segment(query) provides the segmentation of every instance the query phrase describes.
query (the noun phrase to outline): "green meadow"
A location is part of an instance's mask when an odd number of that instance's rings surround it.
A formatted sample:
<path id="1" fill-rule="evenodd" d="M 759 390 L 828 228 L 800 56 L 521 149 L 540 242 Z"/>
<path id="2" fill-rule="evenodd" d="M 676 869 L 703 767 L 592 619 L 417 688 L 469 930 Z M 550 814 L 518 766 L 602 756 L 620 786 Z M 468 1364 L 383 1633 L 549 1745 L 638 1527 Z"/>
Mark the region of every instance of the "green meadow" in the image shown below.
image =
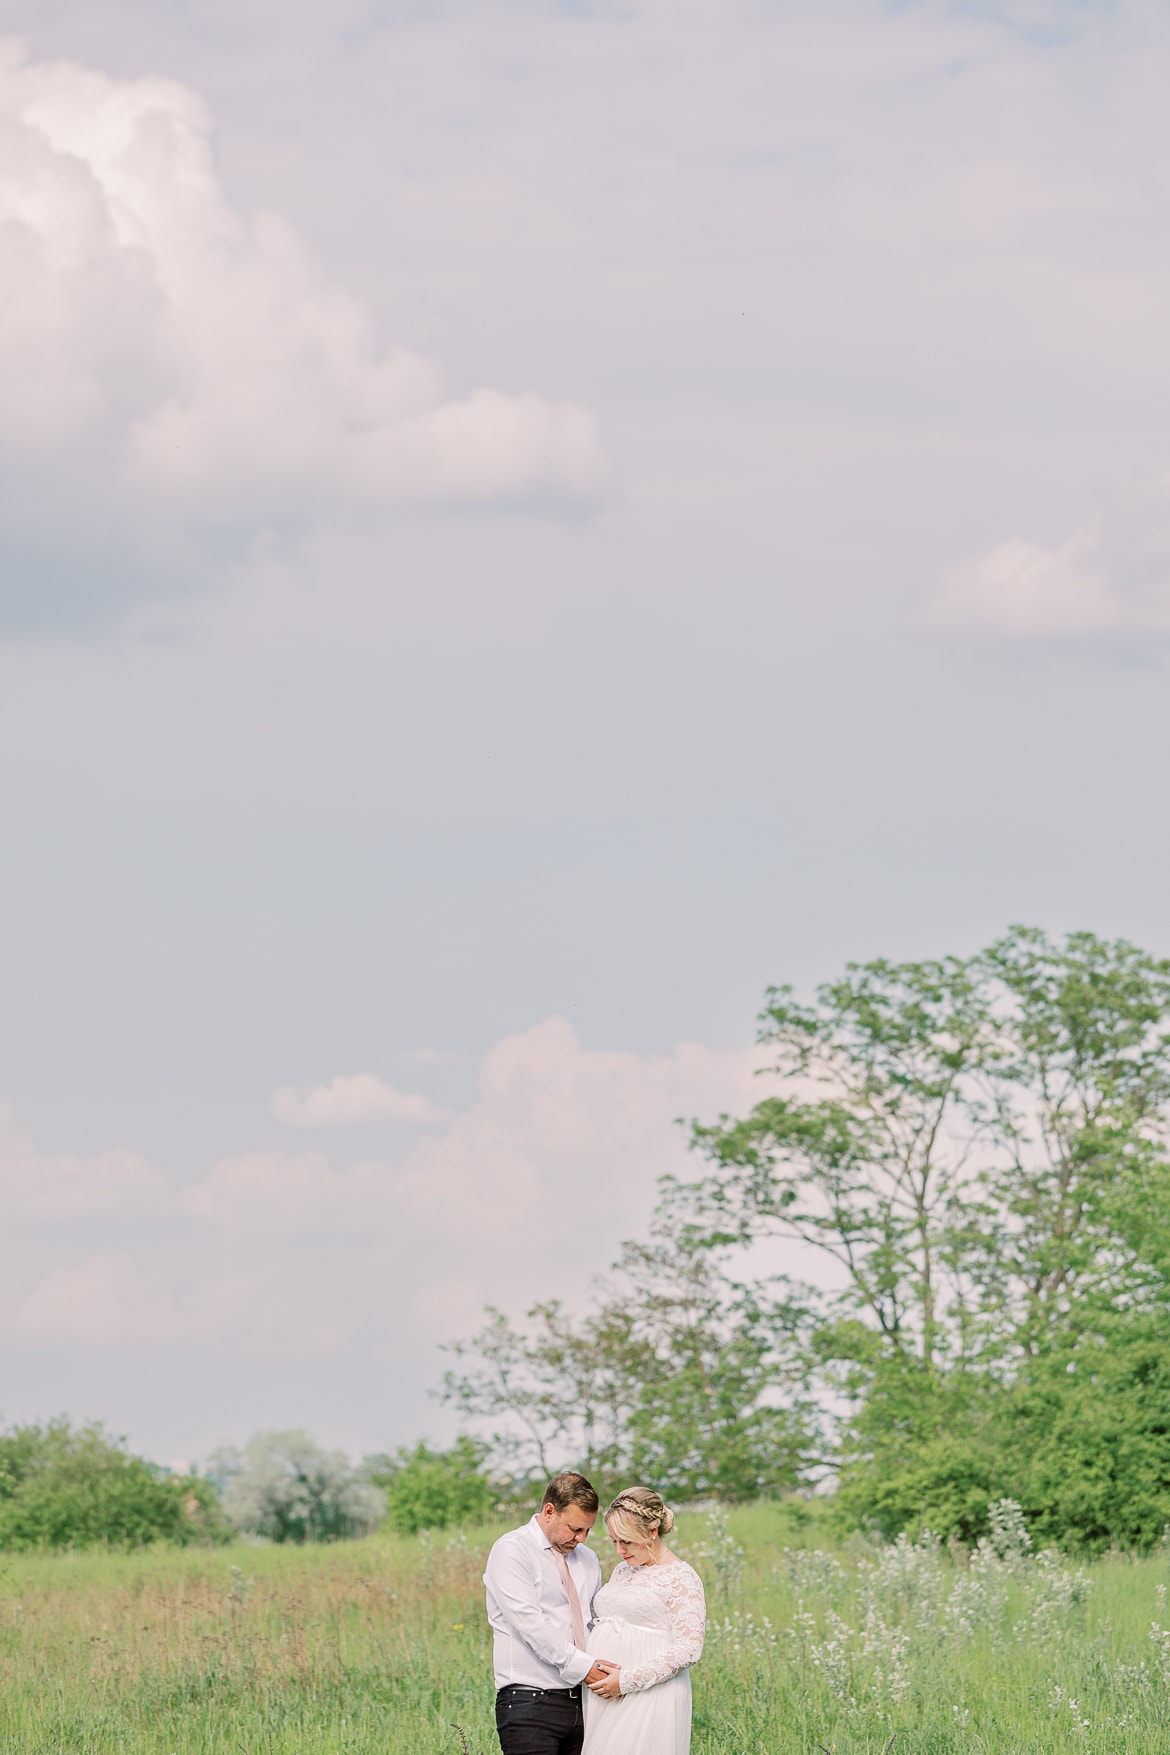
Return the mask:
<path id="1" fill-rule="evenodd" d="M 387 1537 L 325 1546 L 27 1555 L 0 1562 L 0 1738 L 7 1755 L 214 1755 L 458 1755 L 460 1725 L 475 1755 L 494 1751 L 489 1642 L 479 1577 L 492 1530 L 410 1539 Z M 695 1672 L 695 1755 L 988 1751 L 1125 1751 L 1127 1755 L 1162 1755 L 1170 1745 L 1170 1631 L 1165 1603 L 1170 1563 L 1115 1555 L 1081 1567 L 1066 1557 L 1031 1553 L 1007 1531 L 974 1553 L 932 1542 L 831 1546 L 802 1504 L 763 1504 L 720 1515 L 683 1514 L 678 1543 L 706 1576 L 710 1615 L 708 1650 Z"/>

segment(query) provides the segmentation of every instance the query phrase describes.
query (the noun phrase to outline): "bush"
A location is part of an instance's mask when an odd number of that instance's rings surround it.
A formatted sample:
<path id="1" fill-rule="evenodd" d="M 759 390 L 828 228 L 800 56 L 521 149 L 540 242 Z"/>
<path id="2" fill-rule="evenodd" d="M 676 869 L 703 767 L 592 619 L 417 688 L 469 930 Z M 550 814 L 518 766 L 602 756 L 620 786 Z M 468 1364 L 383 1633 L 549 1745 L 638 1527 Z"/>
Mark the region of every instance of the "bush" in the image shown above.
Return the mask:
<path id="1" fill-rule="evenodd" d="M 871 1439 L 865 1451 L 843 1469 L 834 1508 L 840 1524 L 874 1526 L 888 1539 L 928 1527 L 945 1538 L 954 1533 L 969 1544 L 987 1532 L 987 1502 L 1010 1497 L 1020 1503 L 1037 1546 L 1054 1543 L 1089 1553 L 1114 1547 L 1148 1552 L 1170 1520 L 1170 1354 L 1162 1323 L 1129 1317 L 1124 1327 L 1066 1353 L 1031 1361 L 1013 1385 L 929 1387 L 919 1374 L 916 1400 L 911 1372 L 877 1378 L 864 1418 L 854 1423 L 858 1437 Z"/>
<path id="2" fill-rule="evenodd" d="M 1079 1348 L 1071 1372 L 1059 1361 L 1020 1386 L 1016 1396 L 1020 1433 L 1008 1435 L 1027 1456 L 1021 1496 L 1038 1543 L 1055 1541 L 1093 1553 L 1112 1547 L 1147 1551 L 1156 1545 L 1170 1518 L 1170 1360 L 1163 1332 L 1127 1335 L 1125 1344 Z"/>
<path id="3" fill-rule="evenodd" d="M 953 1534 L 969 1545 L 988 1532 L 987 1515 L 989 1500 L 1016 1487 L 1016 1471 L 997 1464 L 974 1439 L 942 1434 L 920 1442 L 913 1457 L 892 1456 L 886 1449 L 843 1471 L 841 1487 L 834 1501 L 835 1523 L 844 1528 L 869 1527 L 889 1541 L 905 1532 L 914 1537 L 927 1528 L 946 1538 Z"/>
<path id="4" fill-rule="evenodd" d="M 0 1547 L 11 1549 L 85 1547 L 102 1544 L 136 1548 L 161 1539 L 182 1544 L 225 1539 L 227 1533 L 210 1482 L 170 1474 L 131 1454 L 98 1423 L 74 1429 L 65 1418 L 42 1427 L 34 1425 L 13 1428 L 0 1436 Z"/>
<path id="5" fill-rule="evenodd" d="M 441 1529 L 456 1523 L 482 1523 L 492 1515 L 495 1495 L 483 1467 L 485 1447 L 463 1436 L 447 1451 L 432 1450 L 422 1442 L 413 1450 L 401 1447 L 393 1457 L 370 1458 L 367 1464 L 371 1478 L 387 1491 L 387 1523 L 399 1533 L 414 1534 L 425 1529 Z"/>

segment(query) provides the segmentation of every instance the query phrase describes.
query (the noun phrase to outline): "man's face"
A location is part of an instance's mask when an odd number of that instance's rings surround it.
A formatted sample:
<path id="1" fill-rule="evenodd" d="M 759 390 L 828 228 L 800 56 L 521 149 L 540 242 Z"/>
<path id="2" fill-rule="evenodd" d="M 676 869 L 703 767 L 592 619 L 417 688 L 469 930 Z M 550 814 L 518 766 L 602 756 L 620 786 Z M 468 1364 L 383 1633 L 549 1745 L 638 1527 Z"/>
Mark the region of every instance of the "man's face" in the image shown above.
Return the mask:
<path id="1" fill-rule="evenodd" d="M 585 1541 L 596 1519 L 597 1512 L 589 1512 L 572 1503 L 563 1511 L 558 1511 L 550 1504 L 544 1504 L 539 1514 L 539 1521 L 551 1546 L 556 1550 L 566 1554 Z"/>

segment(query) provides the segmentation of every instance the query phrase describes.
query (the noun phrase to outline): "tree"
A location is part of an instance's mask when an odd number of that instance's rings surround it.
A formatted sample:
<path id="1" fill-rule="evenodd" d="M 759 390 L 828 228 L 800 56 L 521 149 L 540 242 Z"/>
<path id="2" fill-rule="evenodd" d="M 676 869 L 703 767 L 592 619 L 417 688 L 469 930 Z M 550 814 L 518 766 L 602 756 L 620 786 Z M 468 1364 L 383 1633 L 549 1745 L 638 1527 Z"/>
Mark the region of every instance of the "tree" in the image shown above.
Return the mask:
<path id="1" fill-rule="evenodd" d="M 810 1336 L 810 1366 L 852 1404 L 838 1439 L 842 1510 L 879 1521 L 889 1531 L 928 1515 L 966 1532 L 986 1500 L 1006 1492 L 1022 1500 L 1039 1526 L 1098 1544 L 1122 1529 L 1145 1541 L 1164 1501 L 1158 1462 L 1160 1377 L 1121 1366 L 1137 1336 L 1169 1343 L 1170 1170 L 1166 1113 L 1170 1094 L 1170 965 L 1129 945 L 1078 932 L 1057 944 L 1035 929 L 1017 928 L 967 961 L 852 966 L 804 1007 L 785 989 L 770 991 L 759 1038 L 775 1049 L 779 1087 L 744 1117 L 693 1127 L 693 1143 L 708 1161 L 706 1175 L 674 1196 L 714 1242 L 784 1234 L 823 1251 L 837 1263 L 841 1284 Z M 1124 1477 L 1096 1465 L 1099 1492 L 1078 1498 L 1058 1457 L 1075 1453 L 1073 1425 L 1090 1441 L 1091 1383 L 1114 1382 L 1143 1441 L 1114 1446 Z"/>
<path id="2" fill-rule="evenodd" d="M 1069 1348 L 1115 1307 L 1137 1308 L 1164 1299 L 1165 1270 L 1170 1261 L 1170 1163 L 1167 1158 L 1167 1104 L 1170 1099 L 1170 962 L 1155 959 L 1123 941 L 1108 945 L 1090 933 L 1075 933 L 1059 948 L 1038 931 L 1018 928 L 984 952 L 981 962 L 1004 996 L 998 1085 L 1001 1153 L 983 1172 L 987 1203 L 995 1217 L 982 1266 L 983 1284 L 1009 1318 L 1011 1343 L 1029 1355 Z"/>
<path id="3" fill-rule="evenodd" d="M 780 1091 L 759 1103 L 746 1118 L 693 1127 L 693 1142 L 713 1166 L 708 1178 L 684 1191 L 684 1200 L 715 1236 L 748 1243 L 773 1233 L 794 1238 L 832 1258 L 845 1284 L 841 1305 L 875 1328 L 891 1353 L 916 1352 L 929 1369 L 951 1340 L 942 1316 L 964 1297 L 962 1252 L 955 1249 L 974 1187 L 972 1148 L 991 1120 L 981 1081 L 995 1061 L 998 1045 L 987 984 L 980 969 L 954 958 L 899 966 L 882 960 L 848 968 L 843 979 L 822 986 L 812 1007 L 796 1003 L 789 988 L 770 989 L 758 1039 L 774 1050 Z"/>
<path id="4" fill-rule="evenodd" d="M 44 1426 L 30 1425 L 12 1428 L 0 1436 L 0 1547 L 21 1549 L 100 1546 L 139 1547 L 159 1540 L 182 1544 L 226 1539 L 230 1533 L 221 1518 L 211 1483 L 197 1478 L 174 1475 L 128 1453 L 123 1442 L 112 1437 L 98 1423 L 75 1428 L 63 1417 Z"/>
<path id="5" fill-rule="evenodd" d="M 457 1524 L 485 1523 L 493 1512 L 496 1496 L 483 1466 L 487 1447 L 463 1435 L 448 1451 L 436 1450 L 421 1442 L 413 1449 L 402 1447 L 394 1455 L 366 1458 L 365 1469 L 371 1481 L 386 1493 L 386 1520 L 392 1529 L 407 1535 Z"/>
<path id="6" fill-rule="evenodd" d="M 570 1459 L 601 1486 L 638 1476 L 653 1480 L 661 1490 L 686 1498 L 714 1492 L 736 1499 L 795 1484 L 805 1463 L 816 1453 L 815 1419 L 800 1391 L 800 1366 L 793 1367 L 805 1304 L 789 1286 L 748 1289 L 727 1279 L 719 1257 L 690 1226 L 671 1226 L 665 1216 L 650 1243 L 626 1245 L 611 1277 L 599 1285 L 592 1309 L 577 1319 L 555 1302 L 532 1307 L 525 1328 L 516 1328 L 497 1310 L 479 1335 L 453 1349 L 467 1367 L 447 1374 L 442 1395 L 474 1423 L 490 1423 L 490 1453 L 520 1470 L 547 1474 Z"/>
<path id="7" fill-rule="evenodd" d="M 369 1533 L 382 1518 L 385 1507 L 384 1493 L 353 1466 L 341 1451 L 327 1452 L 300 1430 L 256 1434 L 241 1451 L 234 1448 L 221 1449 L 212 1459 L 211 1474 L 220 1483 L 223 1512 L 240 1533 L 277 1542 L 325 1541 Z"/>
<path id="8" fill-rule="evenodd" d="M 495 1463 L 523 1479 L 536 1474 L 547 1478 L 572 1455 L 589 1474 L 617 1470 L 626 1452 L 628 1426 L 634 1403 L 637 1366 L 624 1313 L 604 1308 L 580 1320 L 566 1312 L 558 1299 L 534 1305 L 527 1313 L 527 1328 L 516 1328 L 501 1311 L 489 1305 L 485 1327 L 475 1336 L 453 1344 L 449 1350 L 463 1365 L 445 1373 L 439 1399 L 455 1406 L 465 1421 L 489 1427 L 483 1442 Z"/>

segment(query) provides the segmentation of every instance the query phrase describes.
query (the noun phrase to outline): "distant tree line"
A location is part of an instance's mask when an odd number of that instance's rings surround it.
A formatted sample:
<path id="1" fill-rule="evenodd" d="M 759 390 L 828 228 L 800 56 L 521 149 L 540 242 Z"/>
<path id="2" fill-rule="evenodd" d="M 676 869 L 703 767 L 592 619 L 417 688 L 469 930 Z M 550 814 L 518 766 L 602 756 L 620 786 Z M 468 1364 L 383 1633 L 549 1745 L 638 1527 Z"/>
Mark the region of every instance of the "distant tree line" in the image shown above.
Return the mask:
<path id="1" fill-rule="evenodd" d="M 280 1543 L 326 1542 L 366 1535 L 382 1525 L 406 1535 L 459 1522 L 487 1521 L 496 1511 L 500 1489 L 484 1470 L 485 1446 L 465 1436 L 445 1451 L 421 1444 L 352 1464 L 342 1451 L 327 1451 L 299 1430 L 259 1433 L 241 1449 L 231 1447 L 215 1452 L 205 1473 L 175 1473 L 136 1456 L 99 1424 L 75 1426 L 62 1417 L 45 1425 L 16 1426 L 0 1434 L 0 1549 L 135 1548 L 161 1541 L 182 1546 L 225 1543 L 235 1537 Z"/>
<path id="2" fill-rule="evenodd" d="M 482 1332 L 459 1346 L 443 1394 L 485 1438 L 490 1462 L 525 1473 L 573 1458 L 599 1479 L 650 1478 L 677 1496 L 743 1496 L 831 1484 L 840 1520 L 891 1534 L 923 1525 L 970 1540 L 982 1533 L 990 1500 L 1019 1500 L 1037 1537 L 1091 1548 L 1151 1546 L 1170 1518 L 1170 963 L 1084 932 L 1059 941 L 1019 927 L 971 958 L 851 965 L 804 1005 L 786 988 L 770 990 L 758 1033 L 772 1060 L 768 1094 L 745 1116 L 692 1125 L 691 1141 L 705 1168 L 694 1181 L 668 1183 L 649 1242 L 630 1244 L 583 1317 L 544 1302 L 517 1326 L 493 1309 Z M 826 1262 L 832 1290 L 752 1271 L 762 1244 L 794 1240 Z"/>

